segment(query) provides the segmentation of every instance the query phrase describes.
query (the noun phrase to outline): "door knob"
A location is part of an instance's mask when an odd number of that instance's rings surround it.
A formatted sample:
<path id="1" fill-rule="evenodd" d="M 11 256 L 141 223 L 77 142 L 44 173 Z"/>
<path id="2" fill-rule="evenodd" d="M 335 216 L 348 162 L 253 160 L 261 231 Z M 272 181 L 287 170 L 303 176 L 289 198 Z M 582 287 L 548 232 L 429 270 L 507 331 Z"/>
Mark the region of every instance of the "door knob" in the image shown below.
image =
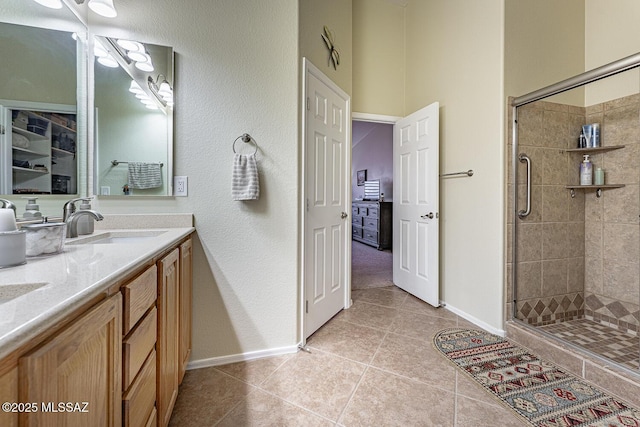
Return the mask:
<path id="1" fill-rule="evenodd" d="M 424 215 L 421 216 L 422 219 L 433 219 L 434 217 L 434 216 L 433 212 L 429 212 L 428 214 Z"/>
<path id="2" fill-rule="evenodd" d="M 348 217 L 348 214 L 344 212 L 341 212 L 341 218 L 344 219 Z"/>

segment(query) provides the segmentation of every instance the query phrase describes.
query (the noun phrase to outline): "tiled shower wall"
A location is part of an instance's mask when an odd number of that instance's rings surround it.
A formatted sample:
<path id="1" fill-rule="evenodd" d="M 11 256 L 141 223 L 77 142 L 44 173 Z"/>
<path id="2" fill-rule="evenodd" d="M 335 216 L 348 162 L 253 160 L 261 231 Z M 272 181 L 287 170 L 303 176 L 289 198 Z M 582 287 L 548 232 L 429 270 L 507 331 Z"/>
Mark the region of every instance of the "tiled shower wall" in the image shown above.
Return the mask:
<path id="1" fill-rule="evenodd" d="M 532 161 L 532 181 L 531 214 L 522 221 L 518 221 L 517 317 L 536 326 L 584 316 L 626 330 L 637 332 L 640 321 L 640 232 L 638 217 L 640 210 L 640 94 L 584 108 L 541 101 L 518 108 L 519 153 L 526 153 Z M 594 190 L 576 190 L 574 199 L 564 185 L 579 183 L 579 166 L 583 153 L 566 153 L 565 148 L 575 148 L 582 123 L 601 123 L 602 146 L 625 145 L 625 148 L 591 156 L 594 166 L 605 169 L 605 183 L 625 184 L 625 188 L 604 190 L 598 199 Z M 511 213 L 513 209 L 511 167 L 511 117 L 509 117 L 508 180 L 507 277 L 511 278 Z M 523 210 L 526 200 L 525 165 L 518 162 L 518 208 Z M 507 318 L 511 316 L 511 283 L 507 280 Z"/>
<path id="2" fill-rule="evenodd" d="M 639 225 L 640 195 L 640 95 L 635 95 L 591 106 L 586 109 L 586 123 L 601 123 L 603 146 L 625 145 L 624 148 L 593 156 L 594 165 L 605 169 L 605 183 L 624 184 L 624 188 L 604 190 L 600 199 L 588 193 L 585 202 L 585 317 L 637 334 L 640 321 L 640 229 Z"/>

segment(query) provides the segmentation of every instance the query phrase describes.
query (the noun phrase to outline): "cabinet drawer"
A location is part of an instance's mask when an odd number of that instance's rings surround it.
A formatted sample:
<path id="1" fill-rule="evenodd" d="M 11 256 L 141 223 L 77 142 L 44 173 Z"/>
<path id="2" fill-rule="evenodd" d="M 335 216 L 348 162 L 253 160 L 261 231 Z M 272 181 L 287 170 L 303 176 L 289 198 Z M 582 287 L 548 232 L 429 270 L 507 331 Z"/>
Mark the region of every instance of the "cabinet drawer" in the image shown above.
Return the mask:
<path id="1" fill-rule="evenodd" d="M 363 224 L 363 217 L 359 216 L 353 216 L 352 219 L 352 224 L 356 226 L 362 226 Z"/>
<path id="2" fill-rule="evenodd" d="M 144 362 L 156 343 L 157 329 L 157 309 L 154 307 L 124 340 L 123 343 L 123 390 L 127 390 L 135 378 Z"/>
<path id="3" fill-rule="evenodd" d="M 379 220 L 377 218 L 373 218 L 367 217 L 368 218 L 364 218 L 364 222 L 363 224 L 365 228 L 374 229 L 372 230 L 377 230 L 379 229 L 378 224 L 379 224 Z"/>
<path id="4" fill-rule="evenodd" d="M 363 229 L 360 227 L 353 226 L 352 229 L 352 235 L 353 237 L 362 238 L 363 234 Z"/>
<path id="5" fill-rule="evenodd" d="M 377 206 L 375 207 L 369 207 L 367 210 L 367 217 L 372 218 L 378 218 L 379 216 L 379 210 Z"/>
<path id="6" fill-rule="evenodd" d="M 145 427 L 148 423 L 150 417 L 154 409 L 156 397 L 156 356 L 155 351 L 152 351 L 143 366 L 138 377 L 136 379 L 129 390 L 123 395 L 123 426 L 139 427 Z"/>
<path id="7" fill-rule="evenodd" d="M 128 284 L 122 287 L 124 300 L 123 319 L 123 334 L 126 335 L 146 312 L 154 303 L 157 297 L 157 267 L 154 265 Z"/>
<path id="8" fill-rule="evenodd" d="M 378 234 L 377 232 L 372 230 L 364 229 L 363 238 L 366 240 L 371 241 L 377 243 L 378 241 Z"/>

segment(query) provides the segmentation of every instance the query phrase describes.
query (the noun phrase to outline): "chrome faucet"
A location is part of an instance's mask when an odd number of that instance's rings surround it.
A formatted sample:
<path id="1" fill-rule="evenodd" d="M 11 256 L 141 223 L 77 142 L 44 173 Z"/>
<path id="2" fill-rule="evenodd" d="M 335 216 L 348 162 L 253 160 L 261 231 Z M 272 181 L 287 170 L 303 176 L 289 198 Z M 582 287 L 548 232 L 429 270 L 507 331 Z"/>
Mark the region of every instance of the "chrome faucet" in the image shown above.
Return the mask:
<path id="1" fill-rule="evenodd" d="M 76 212 L 76 208 L 75 203 L 79 201 L 89 201 L 92 199 L 90 198 L 76 198 L 68 201 L 64 204 L 63 209 L 63 221 L 66 222 L 69 217 L 75 212 Z"/>
<path id="2" fill-rule="evenodd" d="M 0 198 L 0 203 L 2 203 L 2 208 L 13 209 L 14 213 L 14 217 L 16 217 L 16 205 L 10 201 L 5 199 Z"/>
<path id="3" fill-rule="evenodd" d="M 76 211 L 70 214 L 65 221 L 67 226 L 66 238 L 73 238 L 78 236 L 77 229 L 77 223 L 79 218 L 84 215 L 89 215 L 93 217 L 96 221 L 100 221 L 104 219 L 103 215 L 96 211 L 87 209 L 83 210 Z"/>

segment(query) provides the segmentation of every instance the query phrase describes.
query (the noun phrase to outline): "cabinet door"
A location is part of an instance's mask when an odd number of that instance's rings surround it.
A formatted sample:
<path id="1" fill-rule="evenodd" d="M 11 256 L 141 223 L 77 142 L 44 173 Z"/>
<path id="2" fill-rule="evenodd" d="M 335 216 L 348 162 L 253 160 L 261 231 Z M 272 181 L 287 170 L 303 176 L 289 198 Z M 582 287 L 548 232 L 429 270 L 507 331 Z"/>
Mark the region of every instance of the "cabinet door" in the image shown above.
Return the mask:
<path id="1" fill-rule="evenodd" d="M 122 331 L 121 320 L 122 300 L 121 295 L 117 294 L 95 306 L 43 345 L 19 359 L 20 402 L 35 402 L 41 405 L 37 413 L 20 413 L 20 424 L 27 426 L 72 426 L 76 425 L 117 427 L 121 425 L 121 400 L 122 396 L 121 377 L 121 354 Z M 72 406 L 58 404 L 70 402 Z"/>
<path id="2" fill-rule="evenodd" d="M 14 365 L 7 368 L 8 369 L 4 374 L 0 373 L 0 402 L 15 402 L 15 403 L 19 402 L 18 393 L 18 367 Z M 5 412 L 4 410 L 0 412 L 0 426 L 7 427 L 18 427 L 18 412 Z M 5 369 L 0 362 L 0 372 Z"/>
<path id="3" fill-rule="evenodd" d="M 190 356 L 191 348 L 192 310 L 192 261 L 193 257 L 192 244 L 192 239 L 189 239 L 180 246 L 180 254 L 181 258 L 180 265 L 180 294 L 179 298 L 180 304 L 180 330 L 179 355 L 180 359 L 179 374 L 179 383 L 182 383 Z"/>
<path id="4" fill-rule="evenodd" d="M 180 257 L 179 250 L 178 247 L 158 262 L 158 320 L 157 365 L 157 398 L 158 426 L 167 426 L 177 397 L 178 389 L 178 375 L 179 357 L 178 353 L 179 315 L 179 286 L 180 278 L 179 263 Z"/>

